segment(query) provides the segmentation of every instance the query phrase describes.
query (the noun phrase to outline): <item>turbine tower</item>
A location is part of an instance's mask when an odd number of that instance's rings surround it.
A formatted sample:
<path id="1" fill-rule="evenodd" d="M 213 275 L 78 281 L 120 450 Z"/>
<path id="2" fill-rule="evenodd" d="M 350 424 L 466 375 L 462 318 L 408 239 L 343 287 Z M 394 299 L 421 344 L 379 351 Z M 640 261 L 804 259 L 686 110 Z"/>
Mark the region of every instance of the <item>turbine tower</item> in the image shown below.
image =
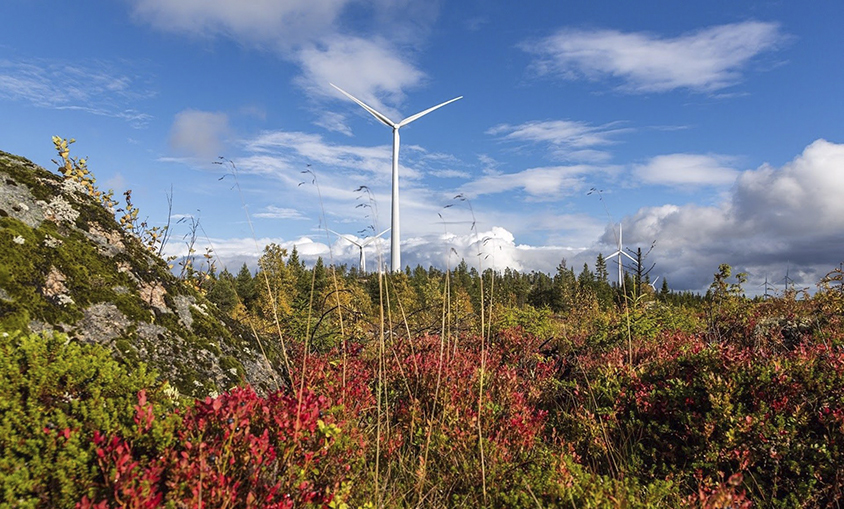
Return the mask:
<path id="1" fill-rule="evenodd" d="M 349 236 L 341 234 L 332 230 L 328 229 L 328 231 L 344 239 L 358 247 L 360 251 L 359 266 L 361 273 L 366 274 L 366 264 L 364 248 L 372 242 L 390 230 L 390 229 L 385 230 L 373 237 L 366 238 L 360 242 Z"/>
<path id="2" fill-rule="evenodd" d="M 435 110 L 462 98 L 461 96 L 442 103 L 406 118 L 399 122 L 394 122 L 385 116 L 335 85 L 330 85 L 359 105 L 382 123 L 392 128 L 393 132 L 392 171 L 391 238 L 391 270 L 394 272 L 402 270 L 400 248 L 400 224 L 398 160 L 400 140 L 399 133 L 400 128 Z"/>
<path id="3" fill-rule="evenodd" d="M 635 263 L 639 264 L 633 257 L 623 250 L 622 243 L 622 225 L 620 222 L 619 227 L 618 250 L 605 258 L 607 260 L 613 257 L 618 256 L 618 284 L 620 288 L 622 285 L 622 256 L 625 256 Z"/>

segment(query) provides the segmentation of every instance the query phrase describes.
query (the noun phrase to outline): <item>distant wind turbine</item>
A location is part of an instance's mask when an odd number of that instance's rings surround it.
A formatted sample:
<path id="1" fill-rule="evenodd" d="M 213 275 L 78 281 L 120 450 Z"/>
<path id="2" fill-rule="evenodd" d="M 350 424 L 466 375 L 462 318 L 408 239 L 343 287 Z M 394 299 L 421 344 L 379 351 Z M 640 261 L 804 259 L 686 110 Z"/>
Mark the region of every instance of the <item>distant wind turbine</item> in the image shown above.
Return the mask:
<path id="1" fill-rule="evenodd" d="M 656 289 L 655 285 L 658 280 L 660 276 L 656 276 L 656 277 L 653 282 L 649 283 L 648 283 L 652 288 L 656 293 Z"/>
<path id="2" fill-rule="evenodd" d="M 766 273 L 765 279 L 763 285 L 759 285 L 764 287 L 764 296 L 763 296 L 766 300 L 770 297 L 769 290 L 773 288 L 773 285 L 769 284 L 768 277 Z"/>
<path id="3" fill-rule="evenodd" d="M 622 243 L 622 225 L 620 222 L 619 227 L 618 250 L 604 259 L 608 260 L 613 257 L 618 257 L 618 283 L 620 288 L 622 285 L 622 255 L 625 256 L 634 262 L 638 264 L 637 260 L 623 250 Z"/>
<path id="4" fill-rule="evenodd" d="M 332 83 L 331 86 L 359 105 L 382 123 L 392 128 L 393 132 L 392 173 L 391 236 L 391 270 L 394 272 L 402 270 L 400 248 L 400 223 L 398 162 L 400 141 L 399 132 L 400 128 L 435 110 L 462 98 L 461 96 L 455 98 L 408 117 L 401 121 L 396 123 L 374 109 Z"/>
<path id="5" fill-rule="evenodd" d="M 794 280 L 793 279 L 789 277 L 789 270 L 790 268 L 788 264 L 784 278 L 776 282 L 784 282 L 784 294 L 788 293 L 789 288 L 789 284 L 793 288 L 794 284 Z"/>
<path id="6" fill-rule="evenodd" d="M 338 233 L 332 230 L 328 229 L 328 231 L 340 237 L 357 246 L 360 251 L 359 265 L 360 271 L 364 274 L 366 274 L 366 261 L 364 248 L 376 239 L 387 233 L 390 229 L 385 230 L 374 237 L 370 237 L 360 241 L 355 240 L 353 237 Z"/>

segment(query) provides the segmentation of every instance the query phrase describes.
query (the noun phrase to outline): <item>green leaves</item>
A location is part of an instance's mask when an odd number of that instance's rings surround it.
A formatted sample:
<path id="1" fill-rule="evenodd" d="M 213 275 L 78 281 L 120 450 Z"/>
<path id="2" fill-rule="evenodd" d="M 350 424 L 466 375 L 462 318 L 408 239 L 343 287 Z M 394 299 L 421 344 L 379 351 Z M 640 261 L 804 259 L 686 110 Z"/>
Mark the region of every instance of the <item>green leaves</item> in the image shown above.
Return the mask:
<path id="1" fill-rule="evenodd" d="M 90 488 L 96 476 L 96 449 L 92 442 L 95 430 L 127 433 L 133 426 L 135 394 L 144 387 L 155 387 L 154 377 L 142 366 L 133 371 L 119 365 L 104 348 L 75 342 L 60 334 L 43 336 L 0 331 L 0 505 L 9 504 L 19 507 L 72 507 Z"/>

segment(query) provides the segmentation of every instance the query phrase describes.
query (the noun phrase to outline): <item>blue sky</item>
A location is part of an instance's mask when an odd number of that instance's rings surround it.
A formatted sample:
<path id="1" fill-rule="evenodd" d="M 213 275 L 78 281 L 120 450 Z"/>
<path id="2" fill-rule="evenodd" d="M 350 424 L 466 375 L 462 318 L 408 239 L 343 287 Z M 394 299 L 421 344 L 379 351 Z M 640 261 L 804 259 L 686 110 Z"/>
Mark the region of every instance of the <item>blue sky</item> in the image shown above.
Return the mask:
<path id="1" fill-rule="evenodd" d="M 197 217 L 202 227 L 199 244 L 210 243 L 224 265 L 235 271 L 245 261 L 253 265 L 264 243 L 296 246 L 305 258 L 357 264 L 357 247 L 328 233 L 326 228 L 363 238 L 389 227 L 391 131 L 328 85 L 333 82 L 396 121 L 456 96 L 465 97 L 401 129 L 402 264 L 452 266 L 460 260 L 489 267 L 552 272 L 564 257 L 576 269 L 616 250 L 620 221 L 625 248 L 652 249 L 645 262 L 675 290 L 704 290 L 721 262 L 750 273 L 747 291 L 761 294 L 763 281 L 778 282 L 788 273 L 799 287 L 810 287 L 844 259 L 844 101 L 841 94 L 844 11 L 838 2 L 566 2 L 326 0 L 136 0 L 59 3 L 36 0 L 7 0 L 2 7 L 4 25 L 0 42 L 0 147 L 52 169 L 51 135 L 76 138 L 75 154 L 85 156 L 103 188 L 133 189 L 133 199 L 152 224 L 166 223 L 168 191 L 173 187 L 174 217 Z M 389 260 L 389 235 L 369 245 L 370 269 L 381 252 Z M 175 227 L 168 251 L 184 253 L 186 223 Z M 238 187 L 227 166 L 212 164 L 220 155 L 235 163 Z"/>

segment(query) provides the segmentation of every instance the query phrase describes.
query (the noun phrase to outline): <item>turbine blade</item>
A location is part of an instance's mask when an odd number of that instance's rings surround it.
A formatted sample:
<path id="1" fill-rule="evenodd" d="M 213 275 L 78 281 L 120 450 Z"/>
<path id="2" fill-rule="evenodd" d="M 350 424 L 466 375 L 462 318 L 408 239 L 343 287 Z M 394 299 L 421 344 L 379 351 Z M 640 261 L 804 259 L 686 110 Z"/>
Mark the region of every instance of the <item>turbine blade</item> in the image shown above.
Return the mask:
<path id="1" fill-rule="evenodd" d="M 620 252 L 629 259 L 638 264 L 638 261 L 630 255 L 629 254 L 625 252 Z"/>
<path id="2" fill-rule="evenodd" d="M 343 90 L 332 83 L 329 84 L 336 89 L 362 107 L 377 119 L 386 125 L 395 128 L 400 127 L 400 125 L 397 125 L 387 117 L 369 106 L 363 102 Z"/>
<path id="3" fill-rule="evenodd" d="M 425 110 L 409 117 L 408 117 L 397 124 L 396 127 L 400 128 L 431 112 L 444 106 L 451 103 L 463 98 L 463 95 L 455 98 Z"/>
<path id="4" fill-rule="evenodd" d="M 362 245 L 365 246 L 377 239 L 389 231 L 392 228 L 388 228 L 377 235 L 368 238 L 363 241 Z"/>
<path id="5" fill-rule="evenodd" d="M 359 247 L 363 247 L 360 244 L 351 238 L 343 234 L 341 234 L 330 229 L 326 229 L 330 232 L 338 236 Z"/>

